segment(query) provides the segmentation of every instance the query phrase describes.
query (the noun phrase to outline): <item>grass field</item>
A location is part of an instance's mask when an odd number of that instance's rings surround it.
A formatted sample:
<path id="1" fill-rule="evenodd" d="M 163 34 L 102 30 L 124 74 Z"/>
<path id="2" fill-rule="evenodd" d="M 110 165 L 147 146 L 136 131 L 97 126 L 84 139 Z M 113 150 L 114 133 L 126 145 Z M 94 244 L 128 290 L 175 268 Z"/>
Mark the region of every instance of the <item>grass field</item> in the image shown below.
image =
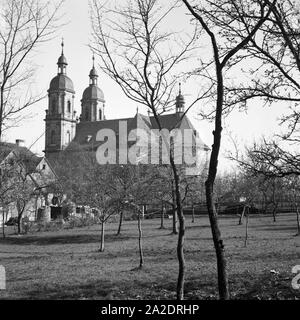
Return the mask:
<path id="1" fill-rule="evenodd" d="M 171 220 L 165 220 L 166 229 L 159 230 L 160 220 L 143 220 L 145 267 L 141 270 L 135 269 L 139 264 L 137 221 L 124 221 L 122 235 L 116 237 L 117 223 L 108 223 L 106 230 L 106 247 L 103 253 L 98 252 L 100 236 L 100 226 L 96 226 L 51 232 L 43 232 L 21 236 L 11 235 L 4 240 L 0 240 L 0 264 L 6 268 L 7 280 L 7 290 L 0 291 L 0 299 L 101 299 L 109 294 L 116 299 L 175 299 L 178 264 L 176 254 L 177 235 L 171 235 Z M 294 214 L 280 214 L 277 222 L 273 224 L 271 216 L 251 216 L 249 224 L 249 245 L 244 248 L 245 225 L 239 226 L 237 217 L 220 217 L 220 224 L 225 245 L 228 262 L 231 295 L 232 299 L 300 299 L 300 291 L 291 288 L 291 281 L 294 276 L 291 272 L 292 267 L 300 264 L 300 237 L 295 237 L 296 227 Z M 185 299 L 213 299 L 218 298 L 216 272 L 216 262 L 209 224 L 207 217 L 197 217 L 195 223 L 191 223 L 191 217 L 186 217 L 187 225 L 185 247 L 186 268 Z"/>

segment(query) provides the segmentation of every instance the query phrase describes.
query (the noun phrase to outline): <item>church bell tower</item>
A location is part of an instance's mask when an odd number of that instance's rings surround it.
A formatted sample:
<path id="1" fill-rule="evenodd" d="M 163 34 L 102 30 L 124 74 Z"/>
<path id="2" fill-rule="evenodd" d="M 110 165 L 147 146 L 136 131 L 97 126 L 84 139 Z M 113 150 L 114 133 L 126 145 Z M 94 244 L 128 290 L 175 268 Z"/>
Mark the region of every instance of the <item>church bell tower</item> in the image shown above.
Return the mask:
<path id="1" fill-rule="evenodd" d="M 58 67 L 58 75 L 52 79 L 48 93 L 48 108 L 46 111 L 46 116 L 45 121 L 46 125 L 45 136 L 45 155 L 48 159 L 57 157 L 58 153 L 66 148 L 73 139 L 75 135 L 76 125 L 76 113 L 74 110 L 74 101 L 75 93 L 72 80 L 66 75 L 66 68 L 68 64 L 64 54 L 64 42 L 61 43 L 62 51 L 57 63 Z"/>

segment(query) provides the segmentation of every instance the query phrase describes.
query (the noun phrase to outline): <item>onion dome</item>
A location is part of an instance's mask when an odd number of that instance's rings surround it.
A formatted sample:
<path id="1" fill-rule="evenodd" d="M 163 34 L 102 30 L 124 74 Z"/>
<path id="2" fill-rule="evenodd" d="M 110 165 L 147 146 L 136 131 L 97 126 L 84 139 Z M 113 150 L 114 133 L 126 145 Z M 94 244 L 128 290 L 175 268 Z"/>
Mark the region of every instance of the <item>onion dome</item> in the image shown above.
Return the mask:
<path id="1" fill-rule="evenodd" d="M 95 59 L 93 55 L 93 66 L 89 74 L 90 81 L 90 85 L 84 90 L 82 100 L 99 100 L 103 102 L 105 101 L 103 91 L 99 88 L 97 84 L 98 74 L 95 68 L 94 63 L 94 61 Z"/>
<path id="2" fill-rule="evenodd" d="M 74 87 L 72 80 L 66 75 L 66 67 L 68 64 L 65 56 L 64 55 L 64 50 L 63 52 L 64 46 L 64 42 L 61 43 L 62 49 L 61 55 L 59 58 L 57 63 L 58 67 L 58 72 L 57 76 L 52 79 L 50 83 L 50 86 L 49 91 L 60 91 L 58 90 L 68 91 L 75 94 Z"/>
<path id="3" fill-rule="evenodd" d="M 104 94 L 102 90 L 100 88 L 93 85 L 90 85 L 89 87 L 85 89 L 83 95 L 82 99 L 85 100 L 99 100 L 104 101 Z"/>
<path id="4" fill-rule="evenodd" d="M 61 90 L 68 91 L 74 93 L 74 86 L 72 81 L 69 77 L 64 74 L 59 74 L 51 80 L 50 85 L 49 91 L 54 91 Z"/>

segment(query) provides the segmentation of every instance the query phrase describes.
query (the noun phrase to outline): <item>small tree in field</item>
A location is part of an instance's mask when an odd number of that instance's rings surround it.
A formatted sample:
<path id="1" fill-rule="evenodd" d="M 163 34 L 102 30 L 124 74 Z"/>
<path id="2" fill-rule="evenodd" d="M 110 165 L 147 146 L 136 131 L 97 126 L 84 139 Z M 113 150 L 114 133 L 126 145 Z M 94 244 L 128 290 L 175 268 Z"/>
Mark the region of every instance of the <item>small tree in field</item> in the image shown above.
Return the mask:
<path id="1" fill-rule="evenodd" d="M 5 223 L 7 218 L 8 206 L 14 201 L 13 198 L 14 191 L 15 187 L 15 180 L 12 178 L 14 177 L 15 165 L 12 161 L 5 162 L 1 163 L 0 168 L 0 207 L 2 211 L 2 234 L 4 239 L 5 237 Z M 3 159 L 5 153 L 0 150 L 0 159 Z"/>

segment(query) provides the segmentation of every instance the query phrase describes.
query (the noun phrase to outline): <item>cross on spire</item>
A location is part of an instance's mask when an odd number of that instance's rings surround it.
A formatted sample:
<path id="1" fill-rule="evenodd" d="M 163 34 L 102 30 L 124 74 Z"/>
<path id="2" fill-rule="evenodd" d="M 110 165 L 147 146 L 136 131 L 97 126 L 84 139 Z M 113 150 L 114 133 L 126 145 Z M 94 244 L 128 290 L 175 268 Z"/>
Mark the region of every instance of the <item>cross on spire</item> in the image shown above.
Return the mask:
<path id="1" fill-rule="evenodd" d="M 64 53 L 64 39 L 62 36 L 61 48 L 62 46 L 62 56 Z"/>
<path id="2" fill-rule="evenodd" d="M 179 82 L 179 95 L 181 95 L 181 82 Z"/>
<path id="3" fill-rule="evenodd" d="M 92 57 L 93 63 L 93 69 L 95 66 L 95 57 L 94 52 Z"/>

